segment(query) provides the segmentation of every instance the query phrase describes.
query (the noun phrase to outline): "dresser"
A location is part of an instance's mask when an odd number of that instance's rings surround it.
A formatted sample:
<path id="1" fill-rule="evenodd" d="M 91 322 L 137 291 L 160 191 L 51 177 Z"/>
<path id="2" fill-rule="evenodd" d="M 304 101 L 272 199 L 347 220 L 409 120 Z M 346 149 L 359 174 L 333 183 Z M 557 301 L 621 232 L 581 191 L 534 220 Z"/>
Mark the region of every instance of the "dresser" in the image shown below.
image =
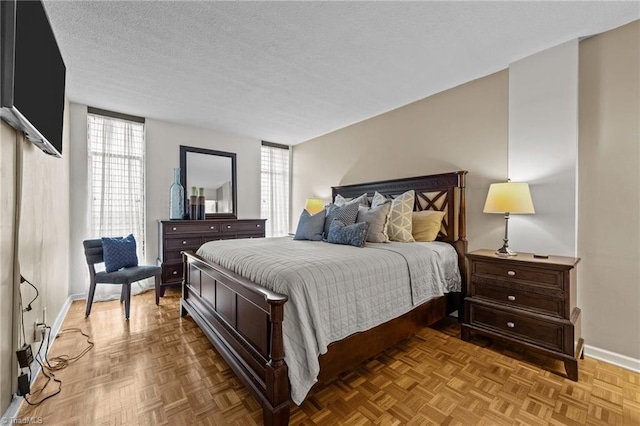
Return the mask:
<path id="1" fill-rule="evenodd" d="M 158 264 L 162 267 L 162 285 L 181 284 L 183 276 L 183 266 L 181 252 L 186 250 L 195 251 L 203 244 L 209 241 L 226 239 L 257 238 L 265 237 L 265 219 L 238 220 L 234 219 L 223 219 L 219 220 L 158 220 L 159 232 Z"/>
<path id="2" fill-rule="evenodd" d="M 576 270 L 579 258 L 556 256 L 538 258 L 526 252 L 506 258 L 500 257 L 491 250 L 478 250 L 467 255 L 469 276 L 467 296 L 465 300 L 465 318 L 461 331 L 462 340 L 469 341 L 472 333 L 478 333 L 562 360 L 568 377 L 574 381 L 578 380 L 578 357 L 582 358 L 584 342 L 581 337 L 580 310 L 576 305 L 577 289 Z"/>

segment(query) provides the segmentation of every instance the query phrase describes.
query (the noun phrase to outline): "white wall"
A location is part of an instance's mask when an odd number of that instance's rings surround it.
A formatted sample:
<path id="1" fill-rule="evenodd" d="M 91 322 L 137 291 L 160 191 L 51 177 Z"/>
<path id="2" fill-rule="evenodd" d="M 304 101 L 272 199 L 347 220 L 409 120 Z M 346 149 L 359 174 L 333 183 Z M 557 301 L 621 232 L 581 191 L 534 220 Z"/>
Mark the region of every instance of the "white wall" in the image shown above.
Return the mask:
<path id="1" fill-rule="evenodd" d="M 536 213 L 532 215 L 512 215 L 509 226 L 510 248 L 517 251 L 570 256 L 576 256 L 577 250 L 576 245 L 577 207 L 576 203 L 578 124 L 578 39 L 568 42 L 523 59 L 509 66 L 509 178 L 513 181 L 529 182 Z"/>
<path id="2" fill-rule="evenodd" d="M 155 264 L 158 254 L 158 219 L 169 219 L 169 189 L 173 181 L 173 168 L 180 167 L 179 146 L 184 145 L 236 153 L 237 181 L 237 218 L 242 219 L 260 218 L 260 164 L 261 140 L 222 133 L 206 129 L 186 126 L 150 119 L 146 119 L 146 199 L 147 237 L 146 254 L 147 262 Z"/>
<path id="3" fill-rule="evenodd" d="M 70 220 L 73 225 L 70 232 L 70 294 L 86 293 L 89 280 L 88 269 L 83 250 L 82 242 L 89 237 L 89 221 L 88 196 L 89 192 L 87 154 L 87 106 L 71 103 L 70 108 L 70 132 L 71 146 L 69 154 L 71 160 L 70 177 L 70 191 L 72 195 L 70 199 Z"/>
<path id="4" fill-rule="evenodd" d="M 145 124 L 146 132 L 146 173 L 145 177 L 146 235 L 146 264 L 156 264 L 158 253 L 158 219 L 169 219 L 169 189 L 173 181 L 173 168 L 180 167 L 179 146 L 184 145 L 211 149 L 236 153 L 238 218 L 243 219 L 260 218 L 260 162 L 261 140 L 222 133 L 206 129 L 186 126 L 151 119 L 147 119 Z M 89 236 L 88 212 L 87 139 L 87 105 L 71 104 L 71 138 L 72 146 L 71 189 L 73 196 L 71 202 L 71 219 L 74 224 L 71 235 L 71 283 L 70 290 L 72 294 L 85 293 L 88 285 L 88 273 L 81 242 Z"/>

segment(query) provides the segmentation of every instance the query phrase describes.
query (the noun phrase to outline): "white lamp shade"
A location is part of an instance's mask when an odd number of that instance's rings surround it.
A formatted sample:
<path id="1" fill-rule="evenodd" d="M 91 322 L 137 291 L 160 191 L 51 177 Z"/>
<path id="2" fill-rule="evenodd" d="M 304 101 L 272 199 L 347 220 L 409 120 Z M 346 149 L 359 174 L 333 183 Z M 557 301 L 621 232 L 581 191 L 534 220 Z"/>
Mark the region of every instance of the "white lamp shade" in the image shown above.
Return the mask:
<path id="1" fill-rule="evenodd" d="M 531 214 L 535 213 L 533 204 L 528 184 L 523 182 L 506 182 L 491 184 L 489 189 L 484 208 L 484 213 L 504 213 Z"/>
<path id="2" fill-rule="evenodd" d="M 323 202 L 321 199 L 315 198 L 307 198 L 305 208 L 309 214 L 314 214 L 319 212 L 323 210 L 324 206 Z"/>

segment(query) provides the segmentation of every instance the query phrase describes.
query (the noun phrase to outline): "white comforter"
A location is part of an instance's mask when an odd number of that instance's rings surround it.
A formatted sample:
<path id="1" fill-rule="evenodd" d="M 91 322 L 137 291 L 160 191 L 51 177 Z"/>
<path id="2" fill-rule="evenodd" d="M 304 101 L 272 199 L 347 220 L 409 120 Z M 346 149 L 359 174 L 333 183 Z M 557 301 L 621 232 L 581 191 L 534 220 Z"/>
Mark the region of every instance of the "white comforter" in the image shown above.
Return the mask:
<path id="1" fill-rule="evenodd" d="M 325 353 L 329 344 L 355 333 L 369 329 L 407 312 L 415 305 L 452 291 L 460 291 L 461 283 L 456 253 L 451 245 L 444 243 L 402 243 L 368 244 L 362 248 L 311 241 L 295 241 L 288 237 L 259 239 L 214 241 L 204 244 L 196 254 L 233 271 L 266 288 L 288 296 L 289 300 L 285 305 L 283 326 L 285 355 L 291 387 L 291 398 L 299 406 L 317 379 L 319 371 L 319 355 Z"/>

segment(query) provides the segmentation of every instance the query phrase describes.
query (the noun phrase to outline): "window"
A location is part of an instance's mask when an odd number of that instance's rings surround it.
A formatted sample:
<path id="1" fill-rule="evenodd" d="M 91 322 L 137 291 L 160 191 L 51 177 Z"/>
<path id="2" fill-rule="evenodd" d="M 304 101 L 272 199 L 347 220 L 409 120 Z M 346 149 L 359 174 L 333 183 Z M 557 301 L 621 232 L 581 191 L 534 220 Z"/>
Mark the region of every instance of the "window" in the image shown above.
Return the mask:
<path id="1" fill-rule="evenodd" d="M 144 264 L 145 242 L 144 166 L 145 146 L 144 119 L 116 114 L 90 108 L 87 120 L 88 132 L 88 159 L 90 191 L 90 234 L 92 238 L 132 235 L 136 238 L 139 260 Z"/>
<path id="2" fill-rule="evenodd" d="M 263 142 L 261 154 L 261 218 L 267 219 L 265 232 L 267 237 L 283 236 L 288 234 L 289 230 L 289 147 L 285 145 Z"/>

